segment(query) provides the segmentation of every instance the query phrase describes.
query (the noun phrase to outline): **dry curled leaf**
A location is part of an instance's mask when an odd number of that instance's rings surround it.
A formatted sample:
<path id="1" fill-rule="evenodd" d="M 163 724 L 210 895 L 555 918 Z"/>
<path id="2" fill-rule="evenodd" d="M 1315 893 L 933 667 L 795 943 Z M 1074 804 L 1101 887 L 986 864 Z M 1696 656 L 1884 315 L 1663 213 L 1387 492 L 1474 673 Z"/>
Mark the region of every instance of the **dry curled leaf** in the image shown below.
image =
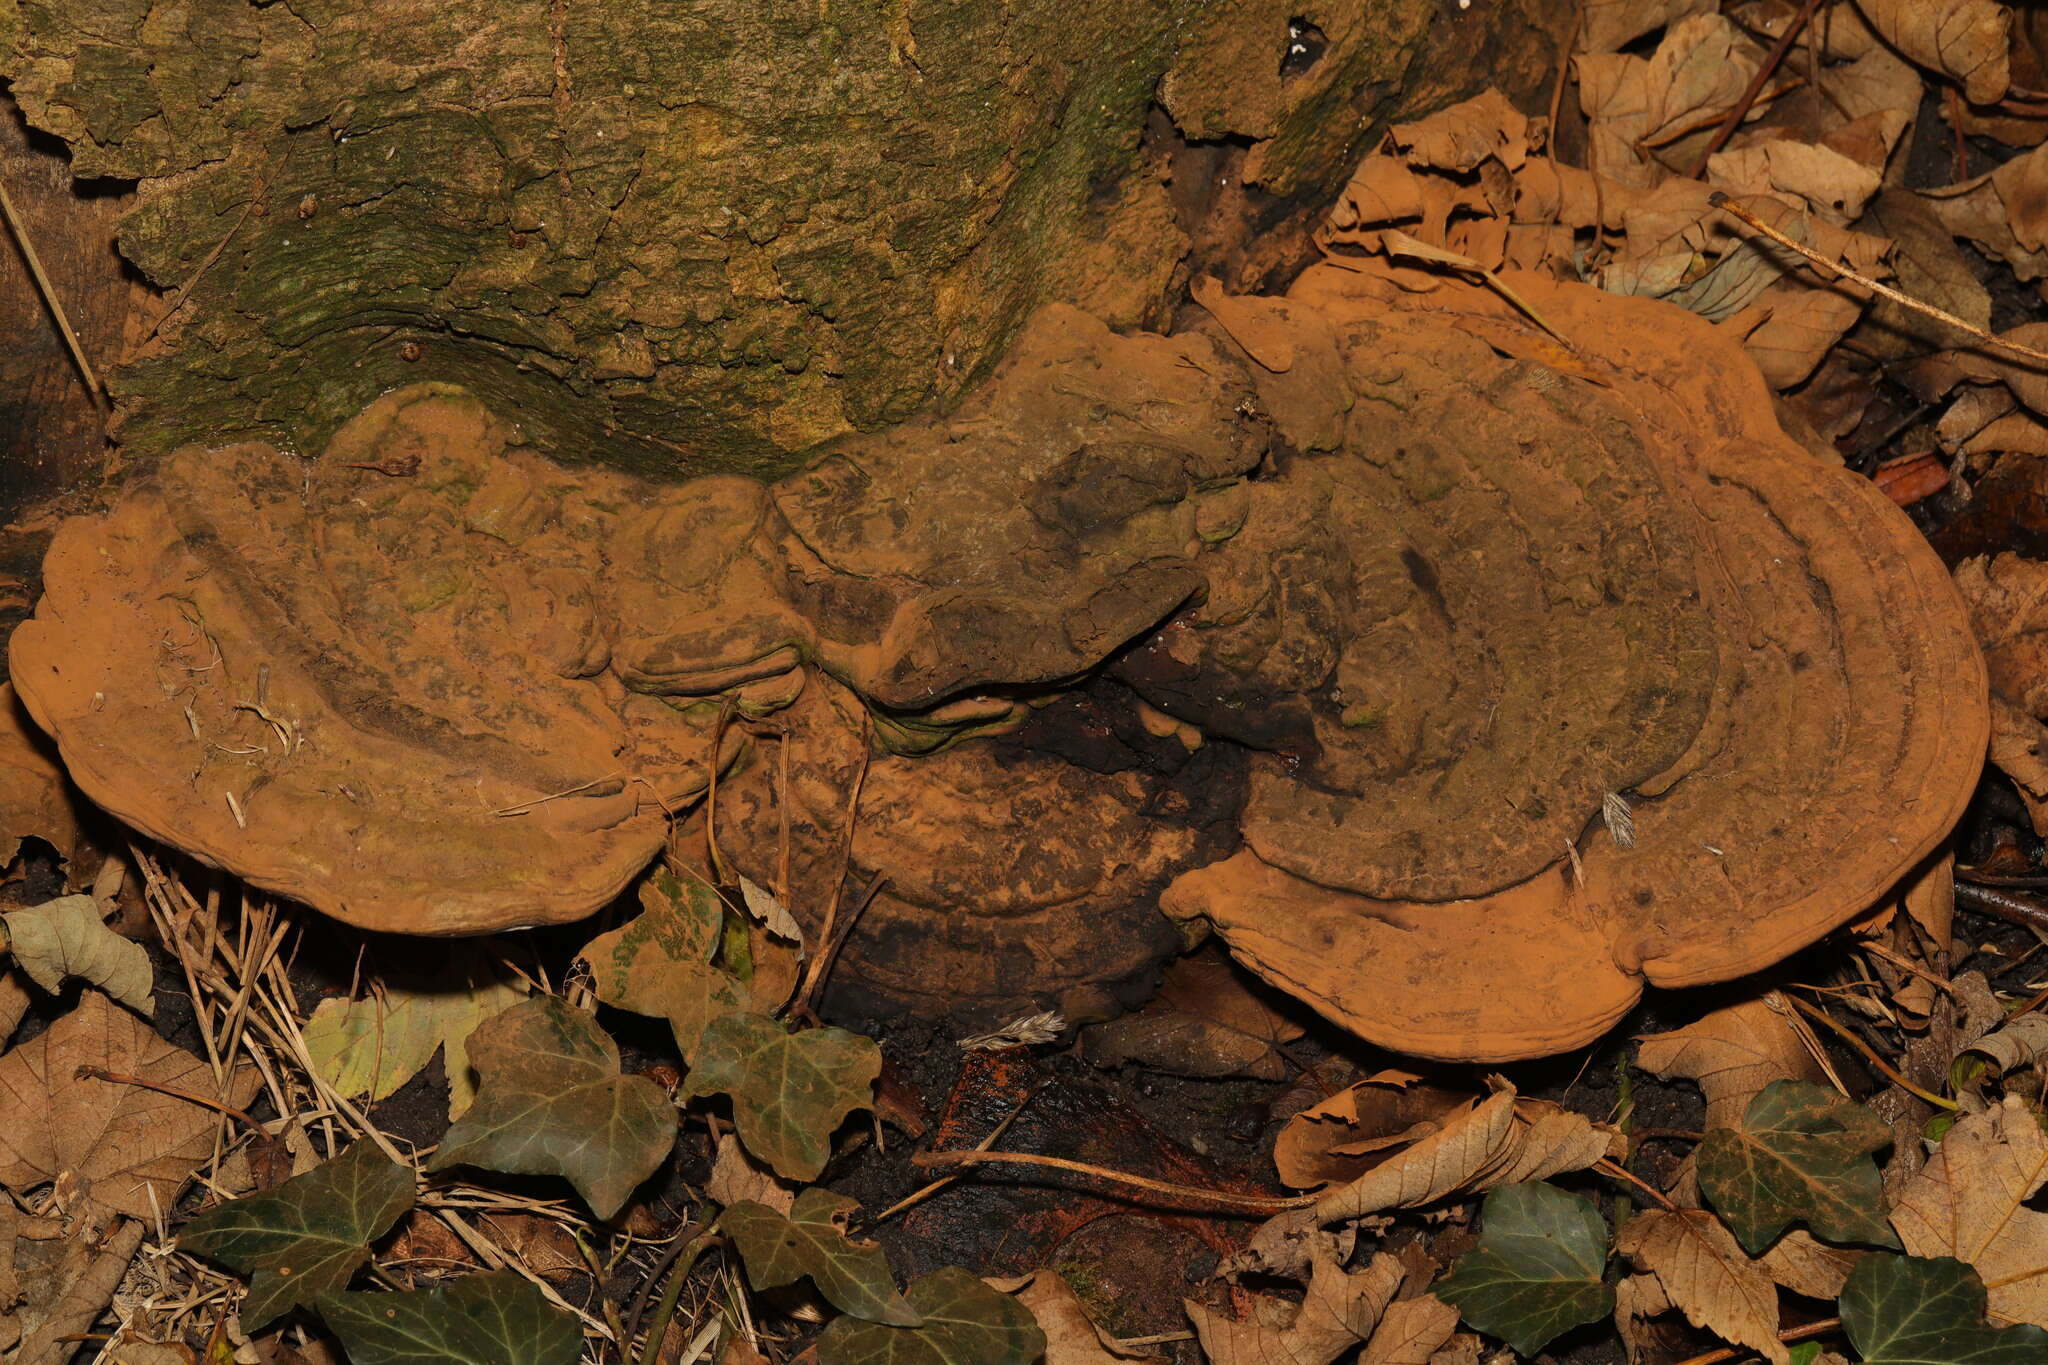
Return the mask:
<path id="1" fill-rule="evenodd" d="M 1274 1164 L 1283 1182 L 1300 1190 L 1354 1180 L 1397 1150 L 1439 1130 L 1444 1119 L 1469 1101 L 1468 1093 L 1442 1086 L 1420 1083 L 1408 1073 L 1381 1074 L 1356 1083 L 1300 1111 L 1285 1124 L 1275 1141 Z"/>
<path id="2" fill-rule="evenodd" d="M 1328 1223 L 1390 1209 L 1419 1207 L 1456 1194 L 1470 1194 L 1584 1168 L 1606 1156 L 1619 1137 L 1613 1129 L 1549 1105 L 1531 1102 L 1518 1105 L 1513 1088 L 1503 1085 L 1494 1094 L 1461 1115 L 1446 1120 L 1442 1128 L 1356 1180 L 1324 1195 L 1314 1207 L 1318 1221 Z"/>
<path id="3" fill-rule="evenodd" d="M 83 979 L 146 1016 L 153 1014 L 152 970 L 146 950 L 106 926 L 103 907 L 90 895 L 70 895 L 0 917 L 0 937 L 24 972 L 46 991 L 55 993 L 67 978 Z"/>

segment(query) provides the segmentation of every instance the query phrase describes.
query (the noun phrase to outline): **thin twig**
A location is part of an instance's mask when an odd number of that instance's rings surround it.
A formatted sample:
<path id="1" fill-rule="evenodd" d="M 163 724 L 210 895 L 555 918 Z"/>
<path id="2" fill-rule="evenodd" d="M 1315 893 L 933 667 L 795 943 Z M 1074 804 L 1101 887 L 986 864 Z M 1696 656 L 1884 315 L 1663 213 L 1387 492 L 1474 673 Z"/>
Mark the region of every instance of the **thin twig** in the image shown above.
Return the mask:
<path id="1" fill-rule="evenodd" d="M 1747 114 L 1761 90 L 1807 24 L 1818 4 L 1818 0 L 1805 0 L 1753 77 L 1737 102 L 1700 156 L 1690 174 L 1692 180 L 1703 179 L 1708 162 L 1725 144 Z"/>
<path id="2" fill-rule="evenodd" d="M 913 1207 L 958 1180 L 964 1172 L 957 1172 L 936 1179 L 877 1214 L 864 1225 L 871 1228 Z M 1013 1109 L 973 1150 L 985 1153 L 1004 1135 L 1048 1081 L 1041 1081 L 1031 1089 Z"/>
<path id="3" fill-rule="evenodd" d="M 1023 1153 L 967 1151 L 922 1153 L 912 1158 L 914 1164 L 926 1167 L 965 1166 L 989 1164 L 1009 1164 L 1039 1167 L 1074 1173 L 1129 1189 L 1161 1196 L 1179 1205 L 1205 1206 L 1213 1211 L 1252 1214 L 1272 1214 L 1310 1207 L 1319 1201 L 1320 1195 L 1281 1197 L 1254 1196 L 1182 1186 L 1062 1158 Z"/>
<path id="4" fill-rule="evenodd" d="M 1856 1034 L 1824 1011 L 1788 994 L 1787 999 L 1802 1013 L 1826 1026 L 1852 1045 L 1877 1071 L 1903 1090 L 1941 1109 L 1955 1112 L 1959 1107 L 1956 1102 L 1934 1094 L 1919 1087 L 1906 1078 Z"/>
<path id="5" fill-rule="evenodd" d="M 2048 930 L 2048 909 L 2033 899 L 1999 891 L 1989 886 L 1959 880 L 1955 888 L 1956 901 L 1974 910 L 2030 928 Z"/>
<path id="6" fill-rule="evenodd" d="M 268 1133 L 265 1125 L 242 1110 L 216 1100 L 158 1083 L 132 1074 L 112 1072 L 98 1067 L 82 1065 L 75 1070 L 74 1079 L 94 1079 L 109 1083 L 135 1086 L 156 1092 L 212 1110 L 237 1120 L 259 1133 Z"/>
<path id="7" fill-rule="evenodd" d="M 829 960 L 828 948 L 833 944 L 846 878 L 850 870 L 861 797 L 871 760 L 873 741 L 873 715 L 863 707 L 860 762 L 847 803 L 846 828 L 840 852 L 838 873 L 825 909 L 820 935 L 819 952 L 813 955 L 795 997 L 798 1011 L 809 1010 L 822 983 L 822 968 Z M 880 878 L 868 888 L 867 897 L 879 889 Z"/>
<path id="8" fill-rule="evenodd" d="M 4 182 L 0 182 L 0 213 L 21 252 L 34 283 L 87 387 L 96 408 L 105 413 L 110 406 L 110 400 L 88 359 L 57 294 L 41 263 L 30 237 L 5 189 Z"/>
<path id="9" fill-rule="evenodd" d="M 1840 1318 L 1828 1318 L 1783 1331 L 1778 1334 L 1779 1341 L 1789 1344 L 1836 1331 L 1842 1326 Z M 1747 1347 L 1722 1347 L 1684 1360 L 1678 1365 L 1718 1365 L 1742 1355 L 1751 1353 Z"/>
<path id="10" fill-rule="evenodd" d="M 1819 267 L 1846 278 L 1904 307 L 1943 322 L 1987 344 L 2031 360 L 2048 363 L 2048 353 L 2002 338 L 1951 313 L 1923 302 L 1839 263 L 1831 261 L 1814 249 L 1794 240 L 1738 205 L 1724 192 L 1716 190 L 1709 196 L 1709 203 L 1777 243 L 1795 252 Z"/>
<path id="11" fill-rule="evenodd" d="M 1609 1176 L 1632 1184 L 1650 1196 L 1652 1200 L 1667 1212 L 1680 1213 L 1679 1208 L 1665 1193 L 1619 1164 L 1607 1158 L 1601 1158 L 1594 1163 L 1594 1168 Z"/>

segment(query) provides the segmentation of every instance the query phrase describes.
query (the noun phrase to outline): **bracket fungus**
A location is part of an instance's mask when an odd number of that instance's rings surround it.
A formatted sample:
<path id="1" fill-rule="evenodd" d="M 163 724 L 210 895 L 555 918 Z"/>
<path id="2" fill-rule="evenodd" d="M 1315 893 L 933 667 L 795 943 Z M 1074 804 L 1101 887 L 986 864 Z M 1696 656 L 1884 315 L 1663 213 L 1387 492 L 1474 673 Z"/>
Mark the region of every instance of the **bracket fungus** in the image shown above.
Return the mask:
<path id="1" fill-rule="evenodd" d="M 1756 370 L 1710 325 L 1661 305 L 1518 275 L 1512 286 L 1579 351 L 1569 353 L 1479 289 L 1447 285 L 1421 304 L 1392 277 L 1325 264 L 1299 279 L 1288 302 L 1331 333 L 1351 383 L 1328 400 L 1349 412 L 1330 466 L 1335 506 L 1346 484 L 1364 491 L 1346 536 L 1349 563 L 1320 571 L 1349 590 L 1334 618 L 1290 607 L 1298 585 L 1260 613 L 1194 611 L 1150 649 L 1180 663 L 1177 690 L 1242 694 L 1248 673 L 1293 667 L 1300 645 L 1271 664 L 1245 634 L 1315 642 L 1333 662 L 1305 697 L 1310 739 L 1255 759 L 1240 852 L 1169 887 L 1168 913 L 1205 918 L 1252 969 L 1370 1040 L 1419 1055 L 1492 1061 L 1557 1052 L 1594 1038 L 1626 1013 L 1646 983 L 1677 987 L 1730 979 L 1766 967 L 1868 908 L 1945 838 L 1974 788 L 1988 729 L 1984 666 L 1944 567 L 1905 517 L 1868 483 L 1814 460 L 1781 433 Z M 1387 563 L 1390 542 L 1410 569 L 1407 598 Z M 1290 548 L 1319 529 L 1277 532 Z"/>
<path id="2" fill-rule="evenodd" d="M 777 889 L 814 927 L 831 898 L 878 884 L 836 979 L 923 1009 L 1054 1001 L 1092 1012 L 1180 941 L 1157 911 L 1210 926 L 1249 967 L 1373 1042 L 1475 1061 L 1552 1053 L 1596 1037 L 1651 983 L 1679 986 L 1736 977 L 1774 962 L 1869 907 L 1946 835 L 1972 788 L 1987 730 L 1984 668 L 1948 575 L 1886 498 L 1785 438 L 1755 368 L 1711 327 L 1669 306 L 1526 278 L 1514 283 L 1568 347 L 1486 293 L 1419 274 L 1320 265 L 1274 300 L 1196 289 L 1206 317 L 1175 336 L 1120 335 L 1070 307 L 1041 309 L 988 380 L 953 410 L 835 443 L 777 485 L 722 475 L 668 488 L 549 463 L 471 396 L 429 384 L 385 396 L 308 463 L 253 445 L 180 452 L 56 539 L 45 600 L 11 647 L 16 688 L 88 796 L 150 835 L 357 925 L 447 935 L 580 917 L 619 891 L 665 845 L 674 815 L 719 782 L 710 827 L 738 870 Z M 1104 677 L 1135 692 L 1168 748 L 1204 743 L 1182 778 L 1080 767 L 1031 737 L 1045 702 Z"/>

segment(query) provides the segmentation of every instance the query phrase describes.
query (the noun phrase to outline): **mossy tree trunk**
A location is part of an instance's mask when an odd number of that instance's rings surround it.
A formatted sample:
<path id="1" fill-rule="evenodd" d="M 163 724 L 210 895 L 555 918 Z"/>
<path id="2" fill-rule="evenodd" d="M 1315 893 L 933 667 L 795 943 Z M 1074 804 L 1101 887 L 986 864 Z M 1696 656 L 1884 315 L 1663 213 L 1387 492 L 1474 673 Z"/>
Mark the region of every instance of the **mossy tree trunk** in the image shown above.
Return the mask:
<path id="1" fill-rule="evenodd" d="M 1526 99 L 1547 86 L 1569 8 L 1555 0 L 1083 0 L 613 0 L 597 5 L 554 0 L 0 0 L 0 69 L 30 123 L 69 142 L 76 175 L 138 181 L 119 249 L 168 297 L 169 312 L 114 371 L 123 443 L 143 457 L 185 442 L 259 438 L 315 454 L 338 422 L 382 390 L 427 377 L 465 383 L 556 453 L 649 471 L 782 473 L 822 439 L 892 422 L 971 383 L 1035 304 L 1065 298 L 1122 325 L 1165 324 L 1192 268 L 1218 270 L 1239 287 L 1286 271 L 1302 252 L 1302 225 L 1384 123 L 1493 81 Z"/>

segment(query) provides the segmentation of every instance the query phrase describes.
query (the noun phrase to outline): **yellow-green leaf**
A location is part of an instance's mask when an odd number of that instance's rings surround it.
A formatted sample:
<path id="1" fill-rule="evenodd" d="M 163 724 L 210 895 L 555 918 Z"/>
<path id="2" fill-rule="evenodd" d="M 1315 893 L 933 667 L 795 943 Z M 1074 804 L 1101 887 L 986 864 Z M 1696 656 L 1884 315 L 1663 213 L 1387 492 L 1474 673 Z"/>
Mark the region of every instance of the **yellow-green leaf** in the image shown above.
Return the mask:
<path id="1" fill-rule="evenodd" d="M 386 981 L 382 991 L 353 1000 L 334 999 L 321 1002 L 303 1028 L 314 1069 L 343 1096 L 367 1095 L 381 1101 L 405 1085 L 444 1047 L 450 1119 L 461 1118 L 475 1098 L 476 1080 L 465 1049 L 470 1034 L 483 1021 L 514 1005 L 529 990 L 525 981 L 468 944 L 451 945 L 446 967 L 415 985 Z"/>
<path id="2" fill-rule="evenodd" d="M 142 947 L 107 928 L 98 902 L 88 895 L 70 895 L 3 916 L 14 959 L 37 985 L 54 993 L 66 978 L 81 978 L 144 1015 L 153 1016 L 152 973 L 147 953 Z"/>

